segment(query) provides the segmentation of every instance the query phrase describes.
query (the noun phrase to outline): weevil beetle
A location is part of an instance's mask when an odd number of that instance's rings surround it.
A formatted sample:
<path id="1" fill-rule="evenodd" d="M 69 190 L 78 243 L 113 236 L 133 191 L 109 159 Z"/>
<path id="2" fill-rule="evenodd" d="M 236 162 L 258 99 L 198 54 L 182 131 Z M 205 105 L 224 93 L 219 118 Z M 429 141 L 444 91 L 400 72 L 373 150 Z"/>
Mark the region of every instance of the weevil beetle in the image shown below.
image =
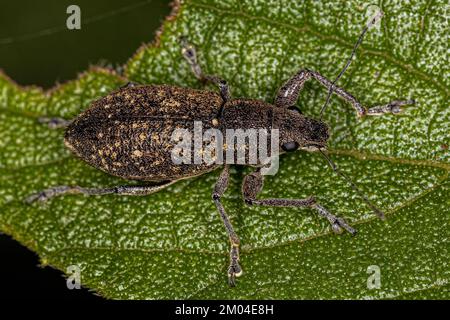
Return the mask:
<path id="1" fill-rule="evenodd" d="M 128 85 L 92 103 L 90 107 L 72 121 L 43 118 L 51 127 L 67 126 L 64 139 L 66 146 L 85 162 L 109 174 L 130 180 L 141 180 L 145 184 L 102 188 L 88 188 L 77 186 L 61 186 L 50 188 L 29 196 L 26 202 L 43 201 L 58 195 L 73 193 L 92 195 L 117 194 L 124 195 L 146 195 L 160 190 L 179 180 L 203 174 L 218 168 L 218 164 L 174 164 L 171 158 L 171 151 L 174 146 L 171 136 L 174 129 L 183 126 L 188 127 L 195 121 L 201 121 L 205 127 L 219 129 L 225 136 L 227 128 L 279 128 L 279 146 L 282 153 L 294 151 L 298 149 L 320 151 L 338 173 L 345 177 L 324 153 L 329 136 L 329 129 L 326 123 L 303 115 L 295 106 L 298 96 L 306 81 L 314 79 L 334 93 L 352 104 L 358 116 L 367 116 L 400 113 L 402 105 L 413 103 L 412 100 L 392 102 L 386 105 L 365 108 L 349 93 L 317 72 L 305 69 L 300 70 L 279 89 L 273 104 L 251 99 L 232 99 L 226 82 L 217 76 L 204 75 L 198 63 L 195 48 L 182 39 L 182 54 L 189 63 L 194 74 L 200 80 L 210 82 L 220 87 L 218 92 L 163 85 Z M 331 214 L 312 197 L 304 199 L 259 199 L 258 195 L 262 189 L 264 177 L 261 173 L 261 162 L 254 171 L 243 179 L 242 192 L 245 203 L 252 205 L 284 207 L 311 207 L 328 220 L 336 234 L 345 230 L 355 235 L 355 230 L 342 219 Z M 212 198 L 222 219 L 231 244 L 228 274 L 229 283 L 233 286 L 236 278 L 242 273 L 239 255 L 240 241 L 221 202 L 221 198 L 227 188 L 229 177 L 229 165 L 225 164 L 213 189 Z M 366 201 L 378 214 L 383 214 L 363 196 Z"/>

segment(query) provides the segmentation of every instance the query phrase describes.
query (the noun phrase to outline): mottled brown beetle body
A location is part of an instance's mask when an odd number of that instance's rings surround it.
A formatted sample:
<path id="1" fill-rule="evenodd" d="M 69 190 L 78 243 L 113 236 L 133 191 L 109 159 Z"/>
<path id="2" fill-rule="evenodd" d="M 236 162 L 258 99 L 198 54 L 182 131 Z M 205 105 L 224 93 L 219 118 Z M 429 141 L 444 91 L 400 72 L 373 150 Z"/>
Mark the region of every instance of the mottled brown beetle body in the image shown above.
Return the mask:
<path id="1" fill-rule="evenodd" d="M 68 148 L 89 164 L 110 174 L 131 180 L 152 181 L 176 180 L 206 173 L 221 165 L 215 164 L 175 164 L 170 156 L 177 142 L 172 140 L 173 130 L 184 128 L 192 132 L 194 121 L 201 121 L 204 130 L 212 128 L 220 130 L 226 139 L 226 129 L 269 129 L 276 128 L 280 130 L 280 146 L 290 141 L 297 141 L 300 146 L 311 144 L 323 147 L 328 137 L 327 128 L 324 123 L 305 117 L 295 111 L 279 108 L 259 100 L 241 99 L 232 99 L 226 102 L 216 92 L 163 85 L 138 86 L 125 87 L 94 102 L 87 110 L 82 113 L 68 126 L 65 136 L 65 142 Z"/>
<path id="2" fill-rule="evenodd" d="M 212 120 L 216 117 L 222 104 L 222 100 L 219 94 L 212 92 L 162 85 L 160 86 L 145 86 L 125 87 L 94 102 L 86 111 L 81 114 L 68 126 L 65 136 L 65 143 L 74 153 L 91 165 L 113 175 L 132 180 L 152 181 L 173 180 L 201 174 L 216 169 L 216 165 L 208 166 L 200 164 L 183 164 L 175 165 L 171 158 L 171 152 L 175 145 L 171 138 L 173 131 L 177 128 L 192 128 L 194 120 L 201 121 L 206 128 L 213 126 Z"/>
<path id="3" fill-rule="evenodd" d="M 40 120 L 54 127 L 66 126 L 65 141 L 67 147 L 88 164 L 105 172 L 125 179 L 145 181 L 140 185 L 126 185 L 110 187 L 93 188 L 78 186 L 58 186 L 49 188 L 28 196 L 26 202 L 45 201 L 59 195 L 78 193 L 88 195 L 147 195 L 160 190 L 181 179 L 196 176 L 213 170 L 223 164 L 216 162 L 177 163 L 173 161 L 172 152 L 177 142 L 173 138 L 173 132 L 179 129 L 194 131 L 194 122 L 201 122 L 203 130 L 218 129 L 226 142 L 228 129 L 249 129 L 278 130 L 278 152 L 272 147 L 268 155 L 276 157 L 279 153 L 301 149 L 309 151 L 318 150 L 338 174 L 349 182 L 352 187 L 380 218 L 385 215 L 341 172 L 324 152 L 329 137 L 327 125 L 323 122 L 302 115 L 295 104 L 306 81 L 314 79 L 329 90 L 327 100 L 322 109 L 322 113 L 333 92 L 351 104 L 359 117 L 400 113 L 403 105 L 414 103 L 414 100 L 396 101 L 383 105 L 365 108 L 349 93 L 334 84 L 349 65 L 357 46 L 368 28 L 375 23 L 375 19 L 366 26 L 346 66 L 333 83 L 317 72 L 303 68 L 285 82 L 278 91 L 273 105 L 254 99 L 232 99 L 227 83 L 217 76 L 203 74 L 197 59 L 195 49 L 182 38 L 182 54 L 189 63 L 194 74 L 201 81 L 213 83 L 219 87 L 219 93 L 165 85 L 128 85 L 92 103 L 90 107 L 72 121 L 58 118 L 44 118 Z M 312 208 L 329 221 L 334 232 L 339 233 L 345 230 L 352 234 L 357 233 L 345 220 L 332 214 L 312 197 L 301 199 L 259 198 L 264 180 L 263 163 L 243 162 L 258 168 L 244 177 L 242 185 L 243 200 L 250 205 L 277 207 Z M 229 282 L 233 287 L 236 278 L 242 274 L 239 252 L 240 241 L 221 201 L 229 182 L 229 159 L 226 160 L 212 192 L 212 199 L 224 224 L 230 243 L 228 275 Z M 246 139 L 240 146 L 223 146 L 222 153 L 230 151 L 236 159 L 238 148 L 244 148 L 247 155 L 251 141 Z M 200 148 L 202 153 L 205 145 L 201 142 Z"/>

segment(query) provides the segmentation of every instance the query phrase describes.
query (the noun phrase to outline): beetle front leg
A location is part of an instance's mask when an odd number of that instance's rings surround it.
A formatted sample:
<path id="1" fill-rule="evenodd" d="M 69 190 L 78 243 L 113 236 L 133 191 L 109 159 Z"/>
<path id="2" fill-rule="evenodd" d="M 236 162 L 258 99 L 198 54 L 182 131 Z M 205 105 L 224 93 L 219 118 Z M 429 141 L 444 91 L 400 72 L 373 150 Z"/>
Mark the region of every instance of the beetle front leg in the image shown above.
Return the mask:
<path id="1" fill-rule="evenodd" d="M 44 202 L 48 200 L 57 196 L 69 194 L 99 195 L 115 194 L 120 195 L 146 195 L 157 192 L 166 187 L 174 183 L 176 181 L 167 181 L 159 184 L 147 186 L 132 186 L 134 185 L 112 187 L 106 188 L 86 188 L 78 186 L 58 186 L 46 189 L 31 195 L 26 198 L 25 201 L 27 203 L 32 203 L 37 201 Z"/>
<path id="2" fill-rule="evenodd" d="M 412 100 L 398 101 L 393 101 L 385 105 L 376 106 L 368 108 L 366 111 L 366 115 L 380 115 L 388 113 L 397 114 L 403 111 L 404 110 L 400 107 L 402 106 L 415 104 L 415 100 L 410 99 Z"/>
<path id="3" fill-rule="evenodd" d="M 313 78 L 329 90 L 333 86 L 333 93 L 335 93 L 353 106 L 358 116 L 370 116 L 386 114 L 386 113 L 397 114 L 402 111 L 401 105 L 402 106 L 416 103 L 414 100 L 394 101 L 385 105 L 367 108 L 363 107 L 355 97 L 340 87 L 334 85 L 333 82 L 323 76 L 317 72 L 306 69 L 303 69 L 298 72 L 281 87 L 277 93 L 275 101 L 275 105 L 279 107 L 288 108 L 294 106 L 296 103 L 300 92 L 304 86 L 305 82 Z"/>
<path id="4" fill-rule="evenodd" d="M 230 92 L 229 87 L 226 81 L 219 77 L 215 75 L 205 75 L 202 70 L 197 60 L 197 54 L 194 46 L 189 43 L 185 37 L 181 37 L 180 40 L 182 48 L 182 54 L 187 61 L 191 67 L 191 69 L 197 79 L 204 82 L 210 82 L 218 86 L 221 95 L 224 102 L 228 101 L 230 98 Z"/>
<path id="5" fill-rule="evenodd" d="M 228 277 L 230 286 L 235 286 L 235 278 L 240 276 L 242 273 L 242 269 L 239 263 L 239 250 L 240 240 L 235 232 L 233 227 L 227 214 L 220 200 L 226 189 L 228 185 L 229 177 L 229 168 L 226 164 L 216 183 L 212 194 L 212 198 L 221 217 L 223 222 L 230 241 L 231 246 L 230 251 L 230 264 L 228 270 Z"/>
<path id="6" fill-rule="evenodd" d="M 275 207 L 294 207 L 298 208 L 303 207 L 309 207 L 315 209 L 319 214 L 327 219 L 330 223 L 334 232 L 337 233 L 341 233 L 344 229 L 353 235 L 356 235 L 356 230 L 349 225 L 344 219 L 335 216 L 329 212 L 324 207 L 317 203 L 315 199 L 311 197 L 304 199 L 282 199 L 278 198 L 262 199 L 257 199 L 257 196 L 261 191 L 263 187 L 263 176 L 258 169 L 244 178 L 242 189 L 244 199 L 247 204 L 252 205 L 257 205 Z"/>

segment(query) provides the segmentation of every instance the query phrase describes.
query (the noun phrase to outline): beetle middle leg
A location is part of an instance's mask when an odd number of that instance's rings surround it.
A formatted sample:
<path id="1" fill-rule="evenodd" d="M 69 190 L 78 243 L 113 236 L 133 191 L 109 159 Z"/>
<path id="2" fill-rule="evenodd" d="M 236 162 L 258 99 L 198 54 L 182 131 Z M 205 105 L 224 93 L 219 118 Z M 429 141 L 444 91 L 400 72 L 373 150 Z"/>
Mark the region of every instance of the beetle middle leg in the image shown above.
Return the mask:
<path id="1" fill-rule="evenodd" d="M 233 227 L 227 214 L 220 200 L 222 196 L 227 188 L 229 179 L 229 168 L 226 164 L 218 179 L 216 183 L 212 194 L 212 198 L 220 215 L 222 219 L 231 244 L 230 253 L 230 264 L 228 270 L 228 277 L 230 286 L 235 286 L 235 278 L 240 276 L 242 273 L 242 269 L 239 263 L 239 250 L 240 240 L 235 232 Z"/>
<path id="2" fill-rule="evenodd" d="M 347 223 L 343 218 L 337 217 L 332 214 L 322 206 L 316 202 L 316 200 L 312 197 L 301 199 L 283 199 L 277 198 L 261 199 L 257 199 L 257 196 L 261 191 L 263 187 L 263 182 L 264 178 L 259 169 L 254 172 L 246 176 L 244 179 L 242 187 L 243 196 L 246 203 L 250 205 L 256 205 L 276 207 L 309 207 L 315 209 L 319 214 L 327 219 L 330 223 L 334 232 L 337 233 L 341 233 L 344 229 L 353 235 L 356 235 L 356 230 L 349 225 Z"/>
<path id="3" fill-rule="evenodd" d="M 187 42 L 187 40 L 185 37 L 181 37 L 180 40 L 182 48 L 182 54 L 187 61 L 191 67 L 191 69 L 197 79 L 204 82 L 210 82 L 218 86 L 221 95 L 224 102 L 228 101 L 230 98 L 230 92 L 228 84 L 225 80 L 215 75 L 208 75 L 204 74 L 197 60 L 197 54 L 194 46 Z"/>
<path id="4" fill-rule="evenodd" d="M 340 87 L 334 85 L 333 82 L 323 76 L 317 72 L 306 69 L 303 69 L 298 72 L 286 82 L 282 86 L 277 93 L 275 100 L 275 105 L 278 107 L 288 108 L 293 106 L 296 104 L 299 94 L 303 87 L 305 82 L 313 78 L 328 89 L 333 88 L 333 92 L 335 93 L 353 106 L 358 116 L 369 116 L 387 114 L 385 113 L 397 114 L 402 111 L 401 105 L 402 106 L 416 103 L 414 100 L 393 101 L 385 105 L 377 106 L 366 108 L 361 105 L 355 97 Z"/>
<path id="5" fill-rule="evenodd" d="M 48 200 L 57 196 L 69 194 L 101 195 L 113 194 L 122 195 L 148 195 L 157 192 L 170 185 L 176 181 L 166 181 L 153 185 L 142 186 L 132 185 L 118 186 L 114 187 L 102 188 L 86 188 L 78 186 L 58 186 L 46 189 L 28 196 L 25 200 L 25 202 L 30 203 L 37 201 L 44 202 Z"/>

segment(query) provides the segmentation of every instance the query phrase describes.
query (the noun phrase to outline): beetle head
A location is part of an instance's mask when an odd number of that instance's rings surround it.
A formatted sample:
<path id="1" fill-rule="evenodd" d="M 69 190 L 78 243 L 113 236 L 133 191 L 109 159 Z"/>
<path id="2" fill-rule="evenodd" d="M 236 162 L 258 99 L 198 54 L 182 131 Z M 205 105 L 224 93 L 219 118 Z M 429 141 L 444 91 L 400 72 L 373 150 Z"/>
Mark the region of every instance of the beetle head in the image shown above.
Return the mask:
<path id="1" fill-rule="evenodd" d="M 327 124 L 322 121 L 307 117 L 303 115 L 298 111 L 290 109 L 278 115 L 280 116 L 276 118 L 277 123 L 273 123 L 280 129 L 280 148 L 284 151 L 288 152 L 300 149 L 308 151 L 313 151 L 319 149 L 326 149 L 327 141 L 329 137 L 329 130 Z"/>

